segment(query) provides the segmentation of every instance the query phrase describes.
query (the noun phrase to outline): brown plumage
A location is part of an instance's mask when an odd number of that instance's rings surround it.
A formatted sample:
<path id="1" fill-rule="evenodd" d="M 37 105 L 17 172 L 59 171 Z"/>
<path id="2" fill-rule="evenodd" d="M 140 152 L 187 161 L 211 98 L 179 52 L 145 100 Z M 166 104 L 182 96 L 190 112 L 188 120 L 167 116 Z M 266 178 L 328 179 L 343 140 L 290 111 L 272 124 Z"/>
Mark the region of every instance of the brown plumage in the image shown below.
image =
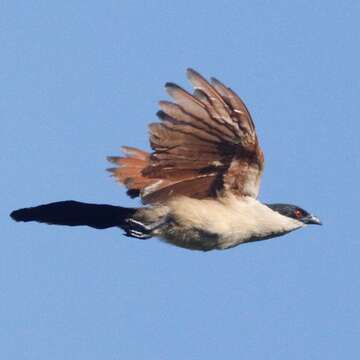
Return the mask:
<path id="1" fill-rule="evenodd" d="M 163 203 L 176 195 L 184 195 L 200 199 L 215 197 L 220 193 L 229 191 L 238 195 L 257 197 L 264 164 L 264 159 L 250 114 L 242 100 L 230 89 L 214 78 L 210 83 L 192 69 L 188 69 L 187 74 L 195 92 L 191 94 L 175 84 L 168 82 L 165 86 L 168 93 L 175 102 L 160 101 L 159 122 L 150 124 L 150 144 L 154 152 L 150 154 L 137 149 L 125 147 L 126 157 L 110 157 L 109 160 L 119 166 L 110 170 L 116 178 L 128 188 L 128 194 L 132 196 L 140 195 L 143 203 Z"/>

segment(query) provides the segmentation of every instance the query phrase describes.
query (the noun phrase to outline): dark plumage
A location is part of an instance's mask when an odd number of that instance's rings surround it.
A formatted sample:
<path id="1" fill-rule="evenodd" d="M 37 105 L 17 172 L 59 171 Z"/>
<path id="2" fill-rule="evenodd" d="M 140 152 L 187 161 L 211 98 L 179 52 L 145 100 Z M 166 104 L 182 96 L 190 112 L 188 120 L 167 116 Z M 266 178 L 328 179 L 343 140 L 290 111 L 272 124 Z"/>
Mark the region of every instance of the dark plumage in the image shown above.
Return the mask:
<path id="1" fill-rule="evenodd" d="M 132 217 L 136 211 L 136 209 L 109 205 L 91 204 L 69 200 L 67 201 L 63 201 L 41 205 L 40 206 L 25 208 L 14 211 L 9 215 L 16 221 L 21 221 L 25 222 L 34 221 L 50 224 L 73 226 L 77 226 L 84 225 L 98 229 L 104 229 L 116 226 L 118 227 L 122 227 L 126 225 L 125 219 Z"/>

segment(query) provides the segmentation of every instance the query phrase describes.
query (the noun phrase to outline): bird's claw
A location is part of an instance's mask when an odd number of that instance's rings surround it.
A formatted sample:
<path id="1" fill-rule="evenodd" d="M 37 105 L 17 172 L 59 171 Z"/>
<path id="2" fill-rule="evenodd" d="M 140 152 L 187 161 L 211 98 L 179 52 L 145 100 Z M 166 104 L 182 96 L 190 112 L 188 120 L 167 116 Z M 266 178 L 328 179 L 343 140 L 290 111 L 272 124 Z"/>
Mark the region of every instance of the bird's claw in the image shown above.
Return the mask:
<path id="1" fill-rule="evenodd" d="M 148 239 L 152 237 L 151 235 L 142 233 L 142 232 L 130 229 L 128 230 L 127 230 L 125 235 L 127 236 L 136 238 L 141 239 Z"/>

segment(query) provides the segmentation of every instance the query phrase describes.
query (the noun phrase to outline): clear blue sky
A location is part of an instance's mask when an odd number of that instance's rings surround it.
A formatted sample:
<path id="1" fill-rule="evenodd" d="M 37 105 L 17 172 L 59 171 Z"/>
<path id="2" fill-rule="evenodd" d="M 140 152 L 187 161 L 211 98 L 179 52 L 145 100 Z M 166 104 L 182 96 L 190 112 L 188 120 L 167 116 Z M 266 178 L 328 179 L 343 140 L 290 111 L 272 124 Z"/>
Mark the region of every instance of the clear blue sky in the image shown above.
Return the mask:
<path id="1" fill-rule="evenodd" d="M 72 359 L 182 360 L 187 359 L 355 359 L 359 353 L 360 309 L 359 165 L 360 100 L 359 1 L 234 1 L 188 1 L 3 1 L 0 6 L 1 70 L 0 74 L 1 150 L 0 352 L 1 359 L 51 360 Z M 223 252 L 199 253 L 168 246 L 156 240 L 140 241 L 125 238 L 118 229 L 99 231 L 84 228 L 66 228 L 33 224 L 15 224 L 7 215 L 14 208 L 67 199 L 114 204 L 135 205 L 106 172 L 106 155 L 117 154 L 120 146 L 126 144 L 148 149 L 146 124 L 154 120 L 158 100 L 167 98 L 162 85 L 168 80 L 187 86 L 183 70 L 190 65 L 207 76 L 216 76 L 237 91 L 244 99 L 252 112 L 266 157 L 266 168 L 261 194 L 262 201 L 295 203 L 316 214 L 325 222 L 323 227 L 310 227 L 281 238 L 242 246 Z"/>

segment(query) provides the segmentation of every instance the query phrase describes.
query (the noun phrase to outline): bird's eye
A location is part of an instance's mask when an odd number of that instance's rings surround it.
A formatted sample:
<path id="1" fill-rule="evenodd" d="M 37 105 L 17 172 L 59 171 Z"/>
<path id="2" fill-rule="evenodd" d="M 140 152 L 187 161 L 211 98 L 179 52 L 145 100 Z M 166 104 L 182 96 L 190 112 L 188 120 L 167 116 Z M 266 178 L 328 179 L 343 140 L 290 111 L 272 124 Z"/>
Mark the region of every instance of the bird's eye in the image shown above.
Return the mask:
<path id="1" fill-rule="evenodd" d="M 297 209 L 294 211 L 294 213 L 295 217 L 299 219 L 299 218 L 303 217 L 301 216 L 303 215 L 301 210 Z"/>

